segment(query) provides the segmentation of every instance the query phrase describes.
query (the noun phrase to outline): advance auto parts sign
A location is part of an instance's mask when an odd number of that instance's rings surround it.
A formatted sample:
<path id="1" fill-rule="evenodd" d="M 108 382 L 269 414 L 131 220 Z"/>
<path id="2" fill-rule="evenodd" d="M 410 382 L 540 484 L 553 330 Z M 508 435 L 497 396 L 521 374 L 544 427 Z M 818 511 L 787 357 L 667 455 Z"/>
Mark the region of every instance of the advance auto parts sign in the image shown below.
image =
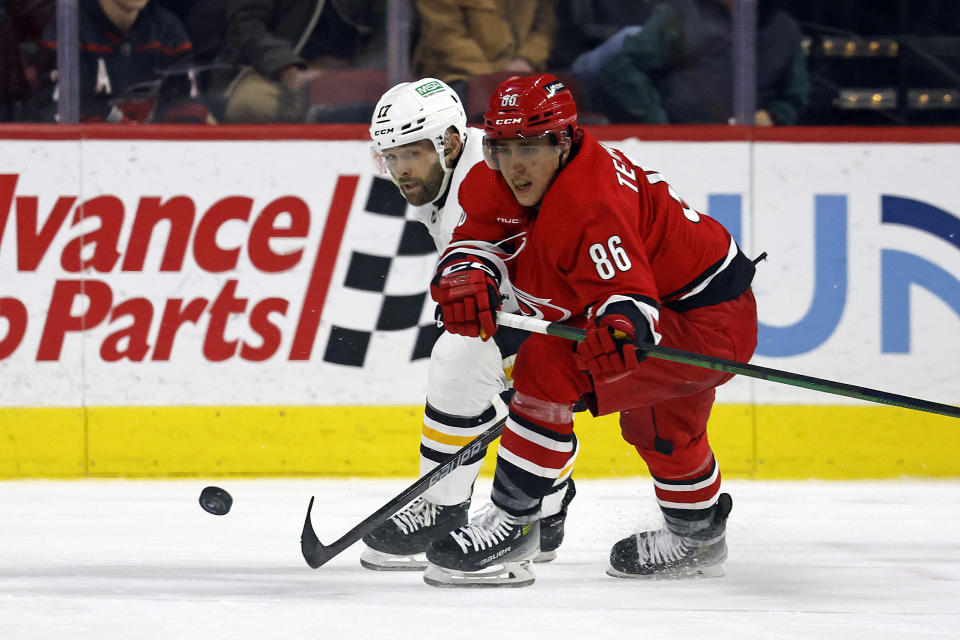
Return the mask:
<path id="1" fill-rule="evenodd" d="M 378 244 L 393 252 L 406 228 L 403 206 L 388 205 L 393 218 L 368 211 L 373 191 L 394 196 L 370 179 L 365 143 L 259 142 L 178 143 L 97 141 L 93 142 L 6 142 L 0 165 L 0 402 L 7 406 L 275 404 L 403 403 L 421 397 L 425 371 L 412 356 L 428 353 L 420 344 L 421 318 L 429 266 L 394 277 L 410 321 L 375 351 L 377 319 L 391 293 L 382 281 L 358 290 L 348 284 L 363 281 Z M 421 262 L 432 267 L 432 251 L 422 253 Z"/>
<path id="2" fill-rule="evenodd" d="M 412 220 L 391 182 L 372 177 L 366 141 L 266 142 L 2 142 L 0 157 L 0 406 L 419 405 L 424 395 L 434 307 L 425 292 L 437 257 L 422 225 Z M 760 342 L 754 363 L 955 404 L 960 307 L 960 254 L 956 231 L 960 216 L 956 187 L 942 172 L 956 163 L 957 145 L 813 144 L 757 143 L 752 156 L 747 143 L 614 143 L 661 172 L 692 206 L 726 224 L 751 256 L 769 252 L 754 283 L 760 315 Z M 838 404 L 838 397 L 760 381 L 735 379 L 718 390 L 720 402 L 771 404 Z"/>

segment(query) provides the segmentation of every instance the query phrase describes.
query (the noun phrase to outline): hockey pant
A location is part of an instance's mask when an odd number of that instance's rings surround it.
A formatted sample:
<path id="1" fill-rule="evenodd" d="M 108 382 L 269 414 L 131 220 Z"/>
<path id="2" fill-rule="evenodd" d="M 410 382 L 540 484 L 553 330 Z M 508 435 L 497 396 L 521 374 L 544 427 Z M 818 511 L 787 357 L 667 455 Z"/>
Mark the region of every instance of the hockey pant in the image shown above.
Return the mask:
<path id="1" fill-rule="evenodd" d="M 515 391 L 500 446 L 493 490 L 493 503 L 517 516 L 535 513 L 540 499 L 551 485 L 552 479 L 564 473 L 567 458 L 574 445 L 572 406 L 580 397 L 585 397 L 596 415 L 619 412 L 622 437 L 636 448 L 653 477 L 657 500 L 666 515 L 683 519 L 713 505 L 720 494 L 720 470 L 708 442 L 706 429 L 717 386 L 729 380 L 732 374 L 650 358 L 643 361 L 637 371 L 610 384 L 596 383 L 575 365 L 570 341 L 538 334 L 525 341 L 517 354 L 514 382 Z M 743 362 L 749 361 L 756 346 L 757 327 L 756 306 L 750 289 L 734 300 L 680 313 L 662 307 L 659 326 L 665 346 Z"/>
<path id="2" fill-rule="evenodd" d="M 504 417 L 508 410 L 500 394 L 511 387 L 510 373 L 517 349 L 527 333 L 501 328 L 493 340 L 484 341 L 445 332 L 439 337 L 432 350 L 428 373 L 427 396 L 420 446 L 420 471 L 421 477 Z M 470 497 L 486 451 L 482 451 L 452 472 L 425 492 L 424 498 L 436 504 L 447 505 L 459 504 Z M 545 513 L 559 512 L 562 493 L 554 500 L 546 500 Z M 569 472 L 562 478 L 557 477 L 557 486 L 567 479 Z"/>

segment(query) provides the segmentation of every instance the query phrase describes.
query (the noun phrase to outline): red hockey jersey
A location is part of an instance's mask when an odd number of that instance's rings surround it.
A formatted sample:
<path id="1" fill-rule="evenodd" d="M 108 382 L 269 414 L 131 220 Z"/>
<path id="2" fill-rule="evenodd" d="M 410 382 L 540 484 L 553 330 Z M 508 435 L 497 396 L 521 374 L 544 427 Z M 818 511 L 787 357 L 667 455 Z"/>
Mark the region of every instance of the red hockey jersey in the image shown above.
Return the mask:
<path id="1" fill-rule="evenodd" d="M 586 318 L 603 312 L 605 304 L 622 299 L 632 299 L 648 319 L 655 339 L 659 341 L 658 321 L 661 305 L 679 312 L 737 298 L 749 286 L 754 274 L 754 264 L 742 254 L 726 229 L 717 221 L 690 208 L 656 172 L 644 170 L 621 152 L 605 146 L 585 132 L 573 158 L 559 173 L 537 208 L 520 207 L 500 173 L 479 162 L 460 186 L 459 200 L 465 212 L 441 263 L 467 253 L 496 262 L 509 277 L 523 313 L 552 321 L 570 320 L 582 326 Z"/>

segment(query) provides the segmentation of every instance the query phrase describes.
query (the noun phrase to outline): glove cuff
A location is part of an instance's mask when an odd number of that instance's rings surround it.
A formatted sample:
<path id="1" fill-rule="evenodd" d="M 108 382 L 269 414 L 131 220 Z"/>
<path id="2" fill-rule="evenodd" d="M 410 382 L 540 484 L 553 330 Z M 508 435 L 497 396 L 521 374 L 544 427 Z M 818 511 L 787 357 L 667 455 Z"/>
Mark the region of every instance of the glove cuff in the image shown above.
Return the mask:
<path id="1" fill-rule="evenodd" d="M 438 266 L 432 284 L 436 284 L 440 278 L 457 272 L 473 269 L 481 271 L 490 278 L 498 290 L 501 284 L 500 272 L 497 266 L 493 261 L 482 256 L 474 255 L 455 254 L 441 261 Z"/>
<path id="2" fill-rule="evenodd" d="M 650 319 L 640 308 L 638 303 L 631 299 L 620 299 L 605 305 L 602 313 L 595 322 L 599 326 L 606 326 L 630 334 L 632 342 L 642 342 L 652 344 L 657 344 Z M 627 323 L 632 326 L 633 331 L 627 331 L 621 327 L 610 324 L 615 318 L 620 320 L 616 324 Z"/>

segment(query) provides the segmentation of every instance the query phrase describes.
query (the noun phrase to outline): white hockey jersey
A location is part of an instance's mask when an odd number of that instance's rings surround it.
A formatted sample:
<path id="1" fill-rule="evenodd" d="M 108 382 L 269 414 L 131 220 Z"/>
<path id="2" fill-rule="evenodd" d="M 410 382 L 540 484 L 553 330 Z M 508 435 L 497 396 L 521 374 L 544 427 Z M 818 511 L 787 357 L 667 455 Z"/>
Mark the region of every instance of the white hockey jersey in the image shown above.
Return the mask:
<path id="1" fill-rule="evenodd" d="M 447 197 L 437 202 L 442 202 L 442 206 L 438 208 L 436 202 L 413 208 L 413 217 L 426 226 L 437 247 L 438 253 L 442 254 L 450 242 L 454 229 L 460 220 L 463 211 L 457 197 L 461 183 L 475 163 L 483 161 L 482 142 L 483 130 L 468 127 L 463 151 L 449 181 Z"/>

